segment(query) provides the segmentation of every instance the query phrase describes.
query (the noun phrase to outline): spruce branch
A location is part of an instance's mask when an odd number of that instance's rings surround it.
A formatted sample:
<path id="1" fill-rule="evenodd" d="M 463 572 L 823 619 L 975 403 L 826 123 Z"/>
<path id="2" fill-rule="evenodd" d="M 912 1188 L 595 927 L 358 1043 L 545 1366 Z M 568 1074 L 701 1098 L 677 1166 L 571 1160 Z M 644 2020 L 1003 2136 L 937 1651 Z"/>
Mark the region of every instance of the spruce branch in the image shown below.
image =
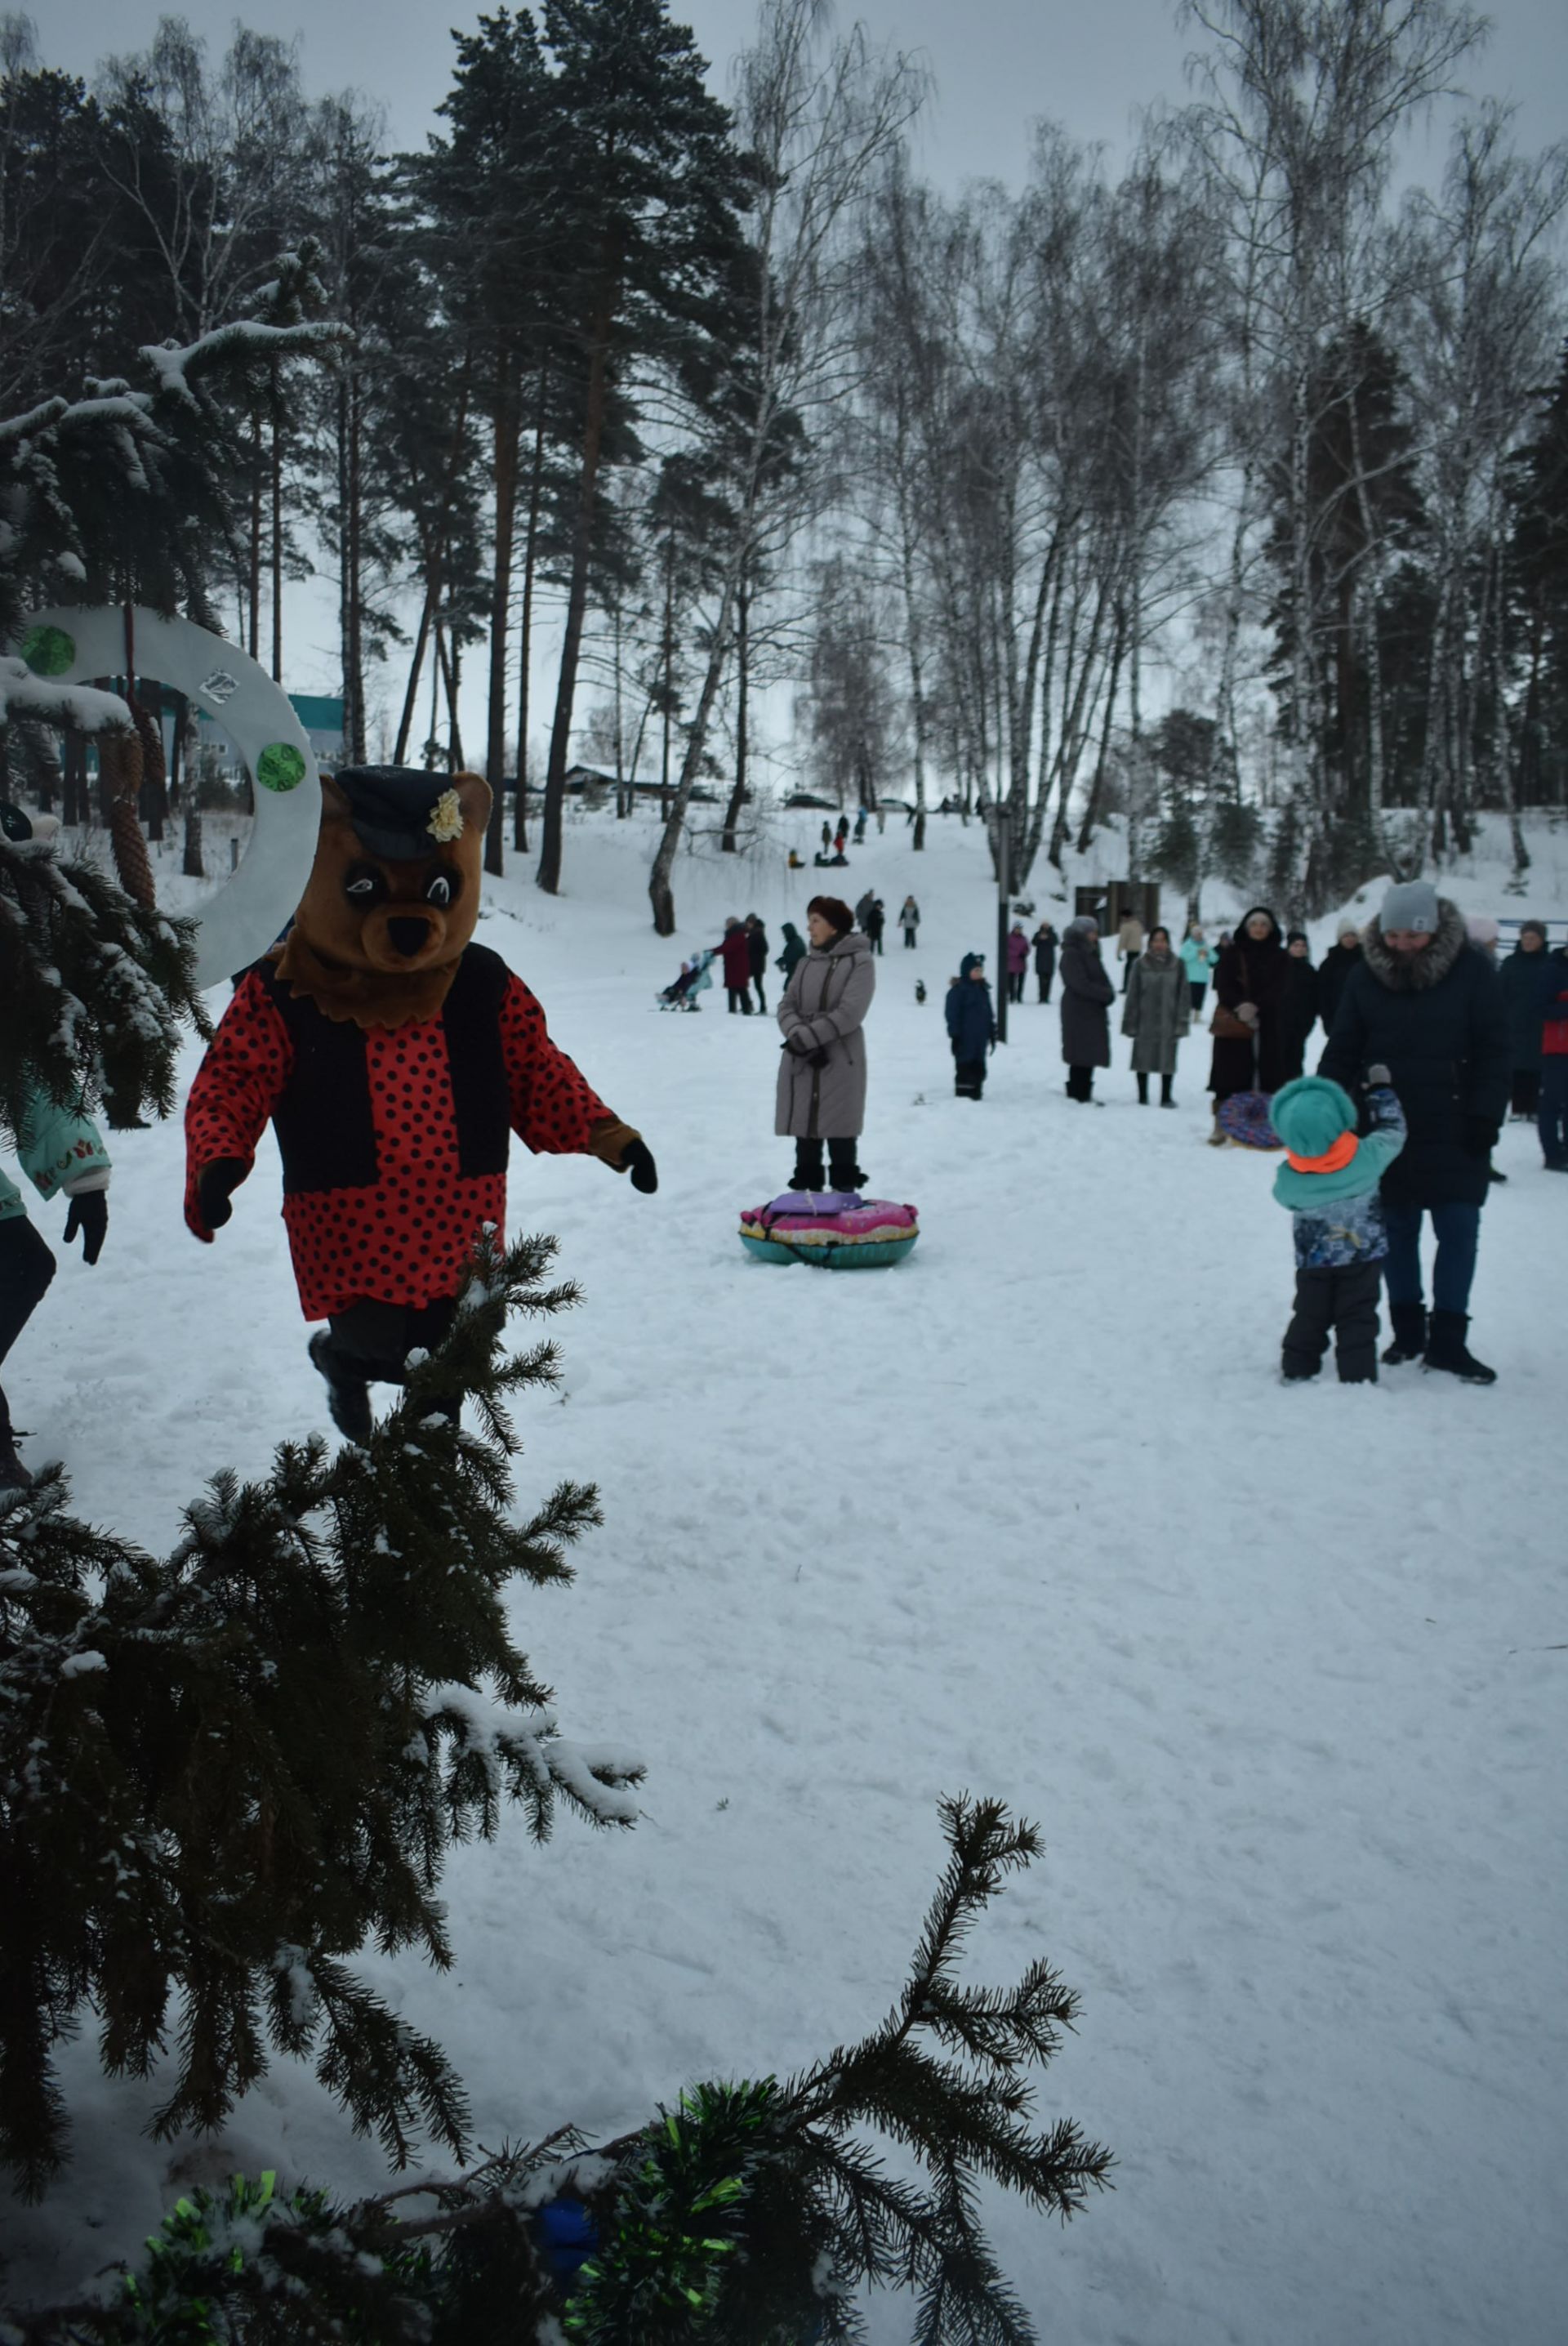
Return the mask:
<path id="1" fill-rule="evenodd" d="M 515 1642 L 507 1613 L 511 1586 L 568 1580 L 567 1549 L 600 1515 L 592 1488 L 565 1484 L 522 1522 L 514 1515 L 509 1399 L 548 1380 L 550 1362 L 504 1349 L 511 1311 L 556 1313 L 576 1290 L 545 1281 L 554 1244 L 532 1239 L 507 1250 L 493 1232 L 481 1248 L 449 1341 L 415 1367 L 404 1395 L 364 1445 L 281 1444 L 269 1474 L 250 1482 L 224 1468 L 187 1508 L 179 1538 L 163 1560 L 73 1519 L 59 1470 L 0 1500 L 0 2159 L 36 2194 L 65 2158 L 67 2127 L 51 2050 L 91 2005 L 109 2074 L 172 2073 L 155 2130 L 218 2127 L 278 2055 L 310 2060 L 351 2118 L 401 2166 L 426 2134 L 463 2155 L 469 2119 L 463 2086 L 438 2046 L 407 2028 L 348 1968 L 358 1948 L 417 1949 L 439 1969 L 453 1962 L 439 1882 L 453 1841 L 495 1835 L 512 1806 L 543 1842 L 561 1804 L 598 1827 L 634 1823 L 640 1763 L 562 1735 L 549 1690 Z M 495 1435 L 454 1423 L 463 1403 L 488 1404 Z"/>

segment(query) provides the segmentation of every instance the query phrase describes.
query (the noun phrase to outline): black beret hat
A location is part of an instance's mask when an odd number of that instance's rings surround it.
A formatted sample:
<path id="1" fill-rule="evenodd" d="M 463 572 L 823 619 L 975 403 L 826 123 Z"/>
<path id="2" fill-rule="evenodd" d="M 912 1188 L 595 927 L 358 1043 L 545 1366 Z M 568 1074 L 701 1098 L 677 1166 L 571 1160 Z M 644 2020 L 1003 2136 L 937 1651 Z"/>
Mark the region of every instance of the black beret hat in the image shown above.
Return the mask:
<path id="1" fill-rule="evenodd" d="M 439 832 L 432 830 L 432 820 L 443 801 L 454 794 L 451 777 L 413 768 L 389 766 L 341 768 L 332 779 L 348 801 L 349 820 L 359 840 L 370 853 L 393 861 L 410 861 L 431 854 L 440 839 L 459 836 L 463 825 L 459 816 L 456 831 L 444 823 Z"/>

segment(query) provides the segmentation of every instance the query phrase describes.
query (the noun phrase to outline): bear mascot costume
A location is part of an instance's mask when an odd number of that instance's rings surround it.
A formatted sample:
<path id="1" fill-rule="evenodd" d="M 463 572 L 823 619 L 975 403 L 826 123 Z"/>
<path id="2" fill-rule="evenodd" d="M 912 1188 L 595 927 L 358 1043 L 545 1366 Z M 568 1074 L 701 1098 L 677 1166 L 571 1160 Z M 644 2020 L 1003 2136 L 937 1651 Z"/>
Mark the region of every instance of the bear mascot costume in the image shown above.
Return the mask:
<path id="1" fill-rule="evenodd" d="M 231 1192 L 246 1178 L 268 1119 L 275 1125 L 283 1171 L 283 1213 L 304 1317 L 328 1322 L 311 1338 L 310 1357 L 327 1382 L 332 1420 L 350 1440 L 369 1438 L 371 1381 L 402 1382 L 408 1352 L 435 1348 L 451 1326 L 474 1245 L 486 1223 L 504 1230 L 510 1131 L 535 1152 L 593 1154 L 646 1192 L 657 1188 L 654 1159 L 638 1134 L 615 1116 L 549 1037 L 539 1001 L 494 951 L 473 944 L 490 789 L 480 777 L 367 766 L 324 778 L 321 840 L 306 889 L 285 940 L 243 974 L 195 1079 L 187 1109 L 187 1226 L 205 1243 L 231 1218 Z"/>

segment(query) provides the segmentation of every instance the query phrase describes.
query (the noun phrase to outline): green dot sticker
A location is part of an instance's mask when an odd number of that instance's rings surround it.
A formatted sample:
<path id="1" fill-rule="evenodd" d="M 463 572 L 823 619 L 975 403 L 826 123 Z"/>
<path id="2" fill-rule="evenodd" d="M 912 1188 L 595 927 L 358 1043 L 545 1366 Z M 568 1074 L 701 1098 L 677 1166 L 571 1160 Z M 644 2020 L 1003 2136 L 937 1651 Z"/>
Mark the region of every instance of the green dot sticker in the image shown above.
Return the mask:
<path id="1" fill-rule="evenodd" d="M 56 677 L 62 675 L 75 664 L 76 647 L 72 637 L 62 628 L 49 624 L 32 628 L 24 640 L 21 655 L 26 666 L 36 676 Z"/>
<path id="2" fill-rule="evenodd" d="M 290 743 L 274 742 L 262 749 L 257 762 L 256 778 L 262 787 L 273 792 L 283 793 L 295 790 L 306 774 L 306 760 L 300 750 Z"/>

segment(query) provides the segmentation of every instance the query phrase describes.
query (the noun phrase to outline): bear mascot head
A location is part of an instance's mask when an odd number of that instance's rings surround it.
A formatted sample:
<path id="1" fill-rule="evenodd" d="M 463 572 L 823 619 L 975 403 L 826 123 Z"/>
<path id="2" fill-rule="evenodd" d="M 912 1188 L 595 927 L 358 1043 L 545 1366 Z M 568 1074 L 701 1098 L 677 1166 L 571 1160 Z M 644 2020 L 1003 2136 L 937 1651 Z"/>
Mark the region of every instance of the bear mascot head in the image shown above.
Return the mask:
<path id="1" fill-rule="evenodd" d="M 480 907 L 483 842 L 493 798 L 486 781 L 469 772 L 449 777 L 398 767 L 359 767 L 323 777 L 321 827 L 311 873 L 277 963 L 278 975 L 334 1021 L 390 1027 L 438 1016 L 473 933 Z"/>

